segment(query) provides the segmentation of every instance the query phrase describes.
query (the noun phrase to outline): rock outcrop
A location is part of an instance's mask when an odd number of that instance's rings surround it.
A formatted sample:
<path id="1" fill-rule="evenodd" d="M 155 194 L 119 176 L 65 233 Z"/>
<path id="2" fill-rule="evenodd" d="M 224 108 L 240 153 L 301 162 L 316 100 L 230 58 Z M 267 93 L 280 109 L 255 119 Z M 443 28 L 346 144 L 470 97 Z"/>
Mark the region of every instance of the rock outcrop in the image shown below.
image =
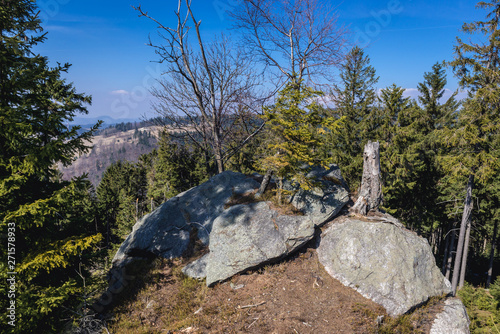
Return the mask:
<path id="1" fill-rule="evenodd" d="M 223 212 L 214 222 L 210 236 L 209 246 L 210 252 L 207 257 L 206 272 L 206 282 L 209 287 L 217 282 L 222 281 L 234 275 L 268 262 L 275 261 L 284 257 L 303 245 L 314 237 L 314 223 L 308 216 L 293 216 L 281 215 L 270 207 L 269 201 L 242 205 L 236 205 Z"/>
<path id="2" fill-rule="evenodd" d="M 459 299 L 455 298 L 449 298 L 445 301 L 445 305 L 442 312 L 437 315 L 431 327 L 430 334 L 470 334 L 469 326 L 470 322 L 465 307 Z"/>
<path id="3" fill-rule="evenodd" d="M 296 191 L 288 200 L 304 214 L 291 216 L 279 213 L 270 202 L 257 202 L 227 206 L 232 198 L 255 191 L 260 184 L 252 178 L 239 173 L 223 172 L 201 185 L 178 195 L 166 202 L 136 223 L 132 232 L 121 246 L 113 260 L 114 275 L 102 306 L 107 304 L 114 293 L 123 290 L 131 276 L 126 276 L 126 265 L 135 259 L 156 256 L 167 258 L 179 257 L 186 251 L 196 235 L 209 249 L 209 253 L 187 265 L 183 270 L 186 275 L 200 279 L 206 278 L 206 284 L 210 286 L 243 272 L 283 258 L 298 249 L 314 237 L 316 228 L 331 220 L 349 200 L 347 188 L 337 166 L 333 165 L 326 171 L 320 168 L 311 168 L 309 176 L 316 181 L 316 187 L 310 191 L 297 189 L 288 184 L 288 189 Z M 451 293 L 451 286 L 437 268 L 428 241 L 407 230 L 393 217 L 379 213 L 374 217 L 340 217 L 321 236 L 317 250 L 319 259 L 329 274 L 347 286 L 352 287 L 366 297 L 382 305 L 391 316 L 402 315 L 431 297 Z M 435 319 L 430 333 L 468 333 L 469 322 L 464 306 L 458 299 L 451 298 L 446 300 L 444 310 Z"/>
<path id="4" fill-rule="evenodd" d="M 321 167 L 312 167 L 306 176 L 314 181 L 316 185 L 314 188 L 308 191 L 291 186 L 287 181 L 284 188 L 295 192 L 290 199 L 292 205 L 311 218 L 316 226 L 320 226 L 336 216 L 349 200 L 349 195 L 346 184 L 337 165 L 332 164 L 327 171 Z"/>
<path id="5" fill-rule="evenodd" d="M 135 224 L 131 233 L 120 247 L 113 260 L 113 267 L 119 267 L 124 266 L 136 257 L 142 258 L 150 256 L 158 256 L 166 258 L 179 257 L 188 248 L 190 240 L 190 234 L 195 227 L 198 237 L 204 244 L 208 244 L 209 236 L 212 226 L 212 222 L 224 211 L 224 207 L 232 196 L 249 192 L 259 188 L 259 183 L 253 179 L 242 174 L 229 171 L 227 171 L 213 177 L 208 181 L 176 196 L 164 203 L 151 213 L 145 216 Z"/>
<path id="6" fill-rule="evenodd" d="M 382 305 L 391 316 L 401 315 L 424 302 L 430 297 L 451 293 L 451 287 L 449 281 L 445 279 L 435 264 L 435 260 L 428 242 L 414 233 L 388 222 L 363 221 L 352 218 L 343 217 L 340 221 L 332 224 L 321 237 L 320 245 L 317 250 L 319 259 L 329 274 L 347 286 L 352 287 L 366 297 Z"/>

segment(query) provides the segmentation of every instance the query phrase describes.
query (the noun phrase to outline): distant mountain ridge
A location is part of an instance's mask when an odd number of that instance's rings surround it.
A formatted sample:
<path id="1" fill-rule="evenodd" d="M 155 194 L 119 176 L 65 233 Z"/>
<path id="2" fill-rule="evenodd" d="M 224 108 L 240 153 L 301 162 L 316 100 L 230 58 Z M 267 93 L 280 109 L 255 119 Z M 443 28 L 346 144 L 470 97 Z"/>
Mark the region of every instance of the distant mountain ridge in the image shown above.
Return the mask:
<path id="1" fill-rule="evenodd" d="M 81 126 L 83 130 L 87 130 L 94 126 L 98 121 L 102 120 L 103 122 L 101 129 L 121 123 L 129 123 L 140 122 L 144 120 L 140 118 L 122 118 L 116 119 L 109 116 L 99 116 L 97 117 L 76 117 L 68 124 L 73 126 L 76 125 Z"/>
<path id="2" fill-rule="evenodd" d="M 133 162 L 138 161 L 139 157 L 143 154 L 149 153 L 157 147 L 158 137 L 162 127 L 153 125 L 152 121 L 140 121 L 136 120 L 132 122 L 118 122 L 112 125 L 106 127 L 102 127 L 92 139 L 91 143 L 92 149 L 87 153 L 75 158 L 75 160 L 70 166 L 66 167 L 59 165 L 59 169 L 63 174 L 63 179 L 68 180 L 74 177 L 87 173 L 90 181 L 96 188 L 99 183 L 105 170 L 112 164 L 120 160 Z M 108 122 L 124 121 L 125 119 L 115 120 L 108 117 Z M 85 131 L 84 124 L 79 124 L 75 123 L 74 125 L 82 125 L 82 131 Z M 90 123 L 89 128 L 95 124 Z M 106 119 L 101 119 L 106 122 Z M 87 121 L 92 119 L 88 118 Z"/>

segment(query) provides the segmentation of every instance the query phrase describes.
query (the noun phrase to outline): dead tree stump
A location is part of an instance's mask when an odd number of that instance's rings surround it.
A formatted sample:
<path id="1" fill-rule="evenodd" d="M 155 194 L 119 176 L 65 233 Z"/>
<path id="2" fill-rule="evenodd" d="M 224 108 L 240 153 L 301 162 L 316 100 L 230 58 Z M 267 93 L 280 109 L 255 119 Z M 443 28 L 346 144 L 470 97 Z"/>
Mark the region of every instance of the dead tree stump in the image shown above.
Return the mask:
<path id="1" fill-rule="evenodd" d="M 351 211 L 365 216 L 370 211 L 378 211 L 379 206 L 383 201 L 381 178 L 379 145 L 379 142 L 374 142 L 368 141 L 364 148 L 363 159 L 363 171 L 361 187 L 358 198 Z"/>

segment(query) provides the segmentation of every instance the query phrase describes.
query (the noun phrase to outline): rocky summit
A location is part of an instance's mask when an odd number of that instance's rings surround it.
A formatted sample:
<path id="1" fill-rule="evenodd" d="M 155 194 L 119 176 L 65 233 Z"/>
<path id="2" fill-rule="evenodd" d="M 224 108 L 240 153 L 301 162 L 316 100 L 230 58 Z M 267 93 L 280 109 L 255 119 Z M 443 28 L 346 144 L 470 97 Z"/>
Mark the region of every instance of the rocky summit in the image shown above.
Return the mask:
<path id="1" fill-rule="evenodd" d="M 428 242 L 406 228 L 396 219 L 386 214 L 368 217 L 356 215 L 338 217 L 332 221 L 349 199 L 347 189 L 337 166 L 331 165 L 330 169 L 312 168 L 308 175 L 315 180 L 313 189 L 306 191 L 286 185 L 293 193 L 289 198 L 289 203 L 297 209 L 299 214 L 285 214 L 270 202 L 256 202 L 252 195 L 260 185 L 255 178 L 232 172 L 221 173 L 201 185 L 176 196 L 136 223 L 132 232 L 121 246 L 113 260 L 113 269 L 123 268 L 135 259 L 153 256 L 173 258 L 182 256 L 195 236 L 210 249 L 208 254 L 186 265 L 183 270 L 185 275 L 199 279 L 206 279 L 206 285 L 211 286 L 229 279 L 235 275 L 279 260 L 299 249 L 317 235 L 317 258 L 330 275 L 342 283 L 384 307 L 389 315 L 394 316 L 404 314 L 426 302 L 430 297 L 445 295 L 451 293 L 451 286 L 438 269 Z M 432 333 L 446 333 L 450 329 L 457 333 L 468 333 L 468 318 L 462 303 L 457 299 L 447 299 L 443 310 L 434 320 Z M 326 223 L 330 224 L 322 233 L 319 228 Z"/>

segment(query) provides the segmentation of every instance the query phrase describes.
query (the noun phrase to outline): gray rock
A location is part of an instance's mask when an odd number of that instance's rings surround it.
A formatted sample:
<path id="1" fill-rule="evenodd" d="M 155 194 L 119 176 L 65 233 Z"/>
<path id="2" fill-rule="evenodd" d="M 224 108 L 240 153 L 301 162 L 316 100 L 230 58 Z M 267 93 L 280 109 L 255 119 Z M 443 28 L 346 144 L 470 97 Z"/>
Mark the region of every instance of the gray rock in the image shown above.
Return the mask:
<path id="1" fill-rule="evenodd" d="M 205 254 L 205 255 L 198 259 L 191 262 L 185 266 L 182 270 L 183 273 L 187 276 L 197 279 L 202 279 L 206 277 L 206 268 L 208 256 L 208 254 Z"/>
<path id="2" fill-rule="evenodd" d="M 198 236 L 204 244 L 208 244 L 209 234 L 212 228 L 212 222 L 224 209 L 225 205 L 233 194 L 242 194 L 258 188 L 260 183 L 240 173 L 227 171 L 213 177 L 208 181 L 176 196 L 164 203 L 151 213 L 145 216 L 135 224 L 131 233 L 120 247 L 113 260 L 113 266 L 118 267 L 125 265 L 137 257 L 158 256 L 169 258 L 179 257 L 188 247 L 190 240 L 190 232 L 195 227 L 198 231 Z"/>
<path id="3" fill-rule="evenodd" d="M 466 334 L 470 333 L 469 327 L 470 321 L 467 314 L 465 307 L 461 301 L 457 298 L 449 298 L 445 301 L 445 305 L 442 312 L 437 315 L 431 327 L 430 334 Z"/>
<path id="4" fill-rule="evenodd" d="M 214 222 L 210 236 L 209 247 L 210 251 L 207 261 L 207 285 L 211 286 L 217 282 L 222 281 L 234 275 L 256 267 L 262 264 L 280 259 L 289 254 L 314 237 L 314 224 L 308 216 L 289 216 L 281 215 L 270 207 L 268 202 L 260 202 L 246 205 L 236 205 L 223 212 Z"/>
<path id="5" fill-rule="evenodd" d="M 349 200 L 349 196 L 346 183 L 342 177 L 338 166 L 332 164 L 327 171 L 321 167 L 312 167 L 307 176 L 319 185 L 308 191 L 295 187 L 285 182 L 285 189 L 298 191 L 291 197 L 291 203 L 298 209 L 306 215 L 310 216 L 316 226 L 319 226 L 330 220 L 339 213 L 339 212 Z"/>
<path id="6" fill-rule="evenodd" d="M 365 222 L 350 218 L 346 218 L 342 221 L 333 224 L 325 232 L 321 239 L 320 244 L 317 250 L 319 259 L 329 274 L 347 286 L 352 287 L 364 296 L 383 306 L 391 316 L 401 315 L 425 301 L 430 297 L 451 293 L 451 284 L 445 279 L 436 265 L 430 246 L 426 240 L 407 230 L 386 222 Z"/>

